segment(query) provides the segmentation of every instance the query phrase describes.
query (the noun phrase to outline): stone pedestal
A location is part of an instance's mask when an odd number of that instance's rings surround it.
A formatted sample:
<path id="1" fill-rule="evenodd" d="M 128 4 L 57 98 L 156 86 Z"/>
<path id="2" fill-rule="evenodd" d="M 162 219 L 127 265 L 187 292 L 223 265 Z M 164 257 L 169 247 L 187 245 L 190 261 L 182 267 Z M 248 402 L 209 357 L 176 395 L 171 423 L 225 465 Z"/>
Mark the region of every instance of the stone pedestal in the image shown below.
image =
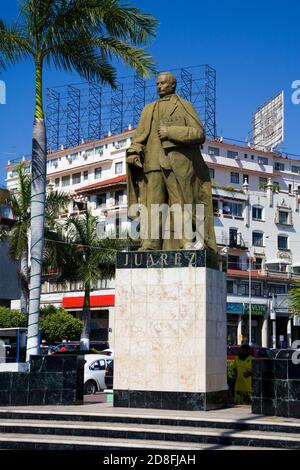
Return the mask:
<path id="1" fill-rule="evenodd" d="M 277 416 L 291 418 L 300 418 L 300 366 L 298 362 L 300 353 L 297 349 L 295 352 L 291 351 L 286 352 L 287 359 L 257 359 L 253 361 L 252 396 L 252 413 L 273 416 Z"/>
<path id="2" fill-rule="evenodd" d="M 120 253 L 117 260 L 114 333 L 115 337 L 114 382 L 114 407 L 139 407 L 173 409 L 206 410 L 222 406 L 227 403 L 226 340 L 226 273 L 210 267 L 206 251 L 153 252 L 138 252 Z"/>

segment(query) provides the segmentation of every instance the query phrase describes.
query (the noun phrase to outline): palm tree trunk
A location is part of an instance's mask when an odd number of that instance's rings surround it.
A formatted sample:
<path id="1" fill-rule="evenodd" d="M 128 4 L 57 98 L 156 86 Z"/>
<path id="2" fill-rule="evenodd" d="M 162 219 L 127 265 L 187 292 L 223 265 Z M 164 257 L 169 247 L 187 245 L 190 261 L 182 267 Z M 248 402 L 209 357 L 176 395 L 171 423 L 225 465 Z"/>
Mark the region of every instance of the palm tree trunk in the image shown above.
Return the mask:
<path id="1" fill-rule="evenodd" d="M 83 309 L 82 313 L 83 327 L 80 340 L 80 349 L 84 351 L 89 350 L 90 346 L 90 318 L 91 314 L 90 309 L 90 283 L 88 282 L 86 283 L 85 284 L 85 292 Z"/>
<path id="2" fill-rule="evenodd" d="M 38 343 L 39 335 L 40 294 L 41 290 L 42 266 L 44 243 L 45 196 L 46 168 L 46 133 L 43 110 L 42 99 L 42 62 L 36 61 L 36 108 L 33 128 L 32 151 L 32 174 L 31 197 L 31 251 L 30 251 L 31 265 L 29 303 L 28 330 L 26 360 L 29 360 L 30 355 L 39 353 L 39 345 Z"/>
<path id="3" fill-rule="evenodd" d="M 20 262 L 20 273 L 21 277 L 20 281 L 21 285 L 20 309 L 27 319 L 28 315 L 28 277 L 29 273 L 28 266 L 28 249 L 26 249 L 23 253 Z"/>

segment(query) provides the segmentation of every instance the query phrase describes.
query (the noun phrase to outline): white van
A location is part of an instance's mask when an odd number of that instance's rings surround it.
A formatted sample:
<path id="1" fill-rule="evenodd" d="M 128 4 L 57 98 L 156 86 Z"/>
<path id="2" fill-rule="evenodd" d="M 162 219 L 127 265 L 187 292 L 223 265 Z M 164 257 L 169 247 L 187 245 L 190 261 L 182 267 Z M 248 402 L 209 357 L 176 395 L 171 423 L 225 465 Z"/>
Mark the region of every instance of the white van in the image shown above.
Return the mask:
<path id="1" fill-rule="evenodd" d="M 84 357 L 85 361 L 84 370 L 84 394 L 94 394 L 98 391 L 102 391 L 106 388 L 105 381 L 105 370 L 107 366 L 107 361 L 111 361 L 112 356 L 99 354 L 86 354 Z"/>

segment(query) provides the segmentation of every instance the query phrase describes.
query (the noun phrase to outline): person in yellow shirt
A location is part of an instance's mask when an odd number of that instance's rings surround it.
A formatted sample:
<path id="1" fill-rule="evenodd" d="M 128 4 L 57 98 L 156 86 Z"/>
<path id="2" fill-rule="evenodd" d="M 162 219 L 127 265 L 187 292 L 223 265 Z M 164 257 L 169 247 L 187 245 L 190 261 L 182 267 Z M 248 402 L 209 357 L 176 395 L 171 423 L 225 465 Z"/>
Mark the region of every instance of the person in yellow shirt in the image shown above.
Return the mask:
<path id="1" fill-rule="evenodd" d="M 239 353 L 234 362 L 234 370 L 236 377 L 234 402 L 238 405 L 251 405 L 252 383 L 252 362 L 251 349 L 248 344 L 242 344 Z"/>

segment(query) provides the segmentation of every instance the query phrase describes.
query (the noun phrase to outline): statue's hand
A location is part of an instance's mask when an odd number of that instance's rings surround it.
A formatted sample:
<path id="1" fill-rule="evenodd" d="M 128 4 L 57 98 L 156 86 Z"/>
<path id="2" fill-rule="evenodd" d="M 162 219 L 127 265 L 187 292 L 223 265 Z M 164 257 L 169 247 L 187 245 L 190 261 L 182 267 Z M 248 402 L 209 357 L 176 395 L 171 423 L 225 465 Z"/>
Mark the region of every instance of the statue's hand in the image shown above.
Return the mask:
<path id="1" fill-rule="evenodd" d="M 135 155 L 129 155 L 126 160 L 128 164 L 142 168 L 142 164 L 140 158 L 137 154 L 133 154 Z"/>
<path id="2" fill-rule="evenodd" d="M 168 127 L 166 126 L 160 126 L 158 129 L 158 134 L 161 140 L 162 139 L 166 139 L 168 135 Z"/>

